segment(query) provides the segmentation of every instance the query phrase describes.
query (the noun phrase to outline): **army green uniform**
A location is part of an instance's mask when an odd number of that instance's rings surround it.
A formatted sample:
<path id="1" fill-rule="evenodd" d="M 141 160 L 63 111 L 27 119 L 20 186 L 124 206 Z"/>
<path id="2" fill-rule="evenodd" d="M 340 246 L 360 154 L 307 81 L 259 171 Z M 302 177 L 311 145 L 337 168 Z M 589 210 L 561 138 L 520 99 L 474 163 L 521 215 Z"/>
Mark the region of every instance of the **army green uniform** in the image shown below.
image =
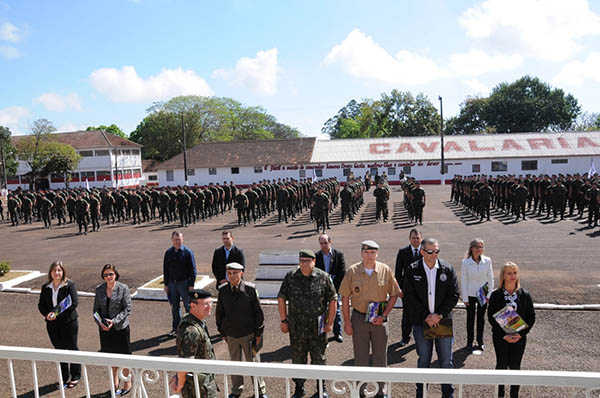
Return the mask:
<path id="1" fill-rule="evenodd" d="M 529 192 L 527 188 L 523 186 L 520 186 L 515 189 L 514 194 L 514 205 L 516 209 L 516 219 L 518 220 L 522 214 L 524 221 L 526 216 L 525 213 L 525 208 L 526 202 Z"/>
<path id="2" fill-rule="evenodd" d="M 182 319 L 177 329 L 177 335 L 176 344 L 178 356 L 183 358 L 206 359 L 215 359 L 214 351 L 211 343 L 210 338 L 205 322 L 188 313 Z M 216 398 L 217 394 L 217 388 L 213 374 L 197 374 L 200 387 L 200 398 Z M 180 394 L 182 398 L 196 398 L 193 378 L 188 376 Z"/>
<path id="3" fill-rule="evenodd" d="M 82 198 L 75 201 L 75 210 L 77 222 L 79 229 L 78 235 L 82 233 L 82 229 L 84 229 L 84 234 L 88 235 L 87 234 L 88 225 L 89 207 L 89 203 L 84 199 Z"/>
<path id="4" fill-rule="evenodd" d="M 327 273 L 317 268 L 313 269 L 312 273 L 307 277 L 302 274 L 301 269 L 297 268 L 286 275 L 279 290 L 278 297 L 287 301 L 288 305 L 287 317 L 289 328 L 292 364 L 306 364 L 309 351 L 311 358 L 311 364 L 322 365 L 326 364 L 325 350 L 327 345 L 327 333 L 319 334 L 318 318 L 327 312 L 329 303 L 338 299 L 332 280 Z M 298 384 L 303 384 L 305 379 L 293 379 Z"/>
<path id="5" fill-rule="evenodd" d="M 388 218 L 388 210 L 389 190 L 382 186 L 383 187 L 378 187 L 374 190 L 373 195 L 376 199 L 376 220 L 379 220 L 381 216 L 384 222 L 386 222 Z"/>
<path id="6" fill-rule="evenodd" d="M 415 217 L 415 221 L 420 223 L 422 226 L 423 220 L 423 208 L 425 205 L 425 196 L 426 198 L 425 192 L 421 187 L 413 189 L 415 190 L 412 192 L 413 202 L 413 206 Z"/>
<path id="7" fill-rule="evenodd" d="M 248 200 L 247 196 L 240 191 L 235 198 L 235 208 L 237 209 L 238 219 L 238 226 L 243 222 L 244 227 L 248 221 L 247 216 L 247 212 Z"/>
<path id="8" fill-rule="evenodd" d="M 564 219 L 564 215 L 566 204 L 566 198 L 568 193 L 567 189 L 559 180 L 554 186 L 551 193 L 553 212 L 554 219 L 556 219 L 559 213 L 562 221 Z"/>

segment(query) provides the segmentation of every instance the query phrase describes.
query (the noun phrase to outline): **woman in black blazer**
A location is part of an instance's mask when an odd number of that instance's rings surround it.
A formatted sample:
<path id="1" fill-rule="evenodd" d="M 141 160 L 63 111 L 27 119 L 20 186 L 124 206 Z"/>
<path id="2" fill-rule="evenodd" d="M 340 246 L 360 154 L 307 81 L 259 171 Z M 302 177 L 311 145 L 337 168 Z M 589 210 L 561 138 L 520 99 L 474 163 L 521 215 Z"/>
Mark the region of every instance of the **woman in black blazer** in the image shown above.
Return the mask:
<path id="1" fill-rule="evenodd" d="M 129 317 L 132 307 L 128 285 L 118 282 L 120 275 L 114 265 L 107 264 L 102 268 L 101 275 L 105 282 L 96 287 L 93 309 L 94 315 L 96 312 L 103 321 L 98 323 L 100 336 L 101 352 L 125 354 L 131 354 L 130 339 Z M 131 380 L 124 383 L 123 389 L 118 389 L 119 384 L 118 371 L 118 367 L 113 367 L 112 370 L 115 384 L 116 396 L 120 397 L 129 393 L 131 388 Z M 129 374 L 129 369 L 124 369 L 123 373 L 126 378 Z"/>
<path id="2" fill-rule="evenodd" d="M 535 322 L 535 313 L 532 299 L 528 291 L 520 287 L 519 268 L 515 263 L 509 262 L 502 267 L 499 278 L 499 287 L 491 294 L 488 306 L 488 318 L 492 328 L 492 335 L 496 358 L 496 369 L 504 369 L 519 370 L 526 345 L 526 337 Z M 512 306 L 526 323 L 528 327 L 520 332 L 509 334 L 502 329 L 494 317 L 495 313 L 499 311 L 507 305 Z M 518 398 L 519 386 L 511 386 L 510 393 L 511 398 Z M 500 384 L 498 397 L 504 397 L 504 386 Z"/>
<path id="3" fill-rule="evenodd" d="M 51 264 L 48 273 L 48 283 L 42 286 L 38 306 L 40 313 L 44 316 L 49 337 L 53 346 L 57 349 L 78 350 L 78 315 L 76 309 L 78 302 L 78 296 L 76 287 L 73 281 L 67 279 L 67 273 L 62 261 L 57 261 Z M 61 372 L 64 385 L 62 387 L 73 388 L 78 384 L 81 374 L 81 365 L 74 363 L 70 364 L 66 363 L 61 363 Z M 59 308 L 59 304 L 70 296 L 71 305 L 60 313 Z M 59 383 L 56 383 L 58 389 Z"/>

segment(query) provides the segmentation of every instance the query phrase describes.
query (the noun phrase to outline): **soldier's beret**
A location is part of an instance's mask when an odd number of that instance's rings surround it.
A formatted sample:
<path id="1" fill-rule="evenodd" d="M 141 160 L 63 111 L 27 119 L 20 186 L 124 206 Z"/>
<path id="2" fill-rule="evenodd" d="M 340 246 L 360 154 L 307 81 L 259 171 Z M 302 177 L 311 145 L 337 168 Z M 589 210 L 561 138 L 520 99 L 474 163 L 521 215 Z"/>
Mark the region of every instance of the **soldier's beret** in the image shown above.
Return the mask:
<path id="1" fill-rule="evenodd" d="M 190 292 L 190 300 L 204 299 L 209 298 L 211 297 L 211 293 L 209 291 L 202 289 L 195 289 L 191 291 Z"/>
<path id="2" fill-rule="evenodd" d="M 299 257 L 302 258 L 308 258 L 315 259 L 316 257 L 315 253 L 310 250 L 306 249 L 299 251 Z"/>
<path id="3" fill-rule="evenodd" d="M 244 269 L 244 267 L 240 264 L 236 262 L 231 262 L 233 263 L 229 263 L 226 265 L 226 269 L 239 270 L 243 271 Z"/>
<path id="4" fill-rule="evenodd" d="M 374 241 L 372 240 L 366 240 L 361 243 L 361 249 L 364 250 L 374 249 L 378 250 L 379 249 L 379 245 Z"/>

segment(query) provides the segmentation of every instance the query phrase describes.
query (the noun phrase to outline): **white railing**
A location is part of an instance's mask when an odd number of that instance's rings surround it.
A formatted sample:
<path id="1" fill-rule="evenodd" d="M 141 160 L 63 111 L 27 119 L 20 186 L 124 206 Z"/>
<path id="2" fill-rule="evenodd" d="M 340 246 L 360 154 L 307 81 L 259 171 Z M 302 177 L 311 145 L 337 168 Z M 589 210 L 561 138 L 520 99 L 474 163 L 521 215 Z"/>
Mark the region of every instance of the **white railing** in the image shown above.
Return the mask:
<path id="1" fill-rule="evenodd" d="M 169 390 L 169 372 L 182 371 L 193 372 L 197 397 L 201 397 L 195 373 L 210 373 L 224 377 L 219 397 L 227 397 L 229 392 L 228 375 L 259 376 L 282 379 L 285 384 L 284 391 L 287 398 L 291 396 L 291 379 L 300 377 L 319 381 L 319 398 L 325 385 L 330 396 L 349 394 L 351 398 L 359 398 L 359 389 L 367 387 L 365 397 L 374 397 L 377 391 L 377 382 L 387 383 L 388 397 L 392 397 L 391 386 L 396 383 L 455 384 L 455 396 L 463 398 L 463 385 L 487 385 L 496 386 L 506 384 L 532 386 L 531 396 L 535 396 L 535 386 L 553 387 L 565 389 L 563 396 L 575 397 L 579 389 L 587 398 L 600 397 L 600 373 L 590 372 L 524 371 L 461 369 L 369 368 L 365 367 L 295 365 L 291 364 L 238 362 L 215 360 L 198 360 L 169 357 L 156 357 L 47 349 L 4 346 L 0 346 L 0 358 L 7 359 L 10 385 L 10 396 L 17 398 L 17 376 L 14 369 L 14 360 L 31 361 L 34 397 L 39 398 L 38 362 L 54 363 L 57 370 L 61 398 L 65 397 L 59 362 L 82 363 L 82 382 L 85 387 L 86 397 L 90 398 L 91 390 L 88 366 L 107 367 L 111 397 L 115 398 L 111 367 L 120 367 L 119 379 L 132 381 L 131 398 L 145 398 L 159 396 L 169 398 L 173 395 Z M 157 388 L 162 392 L 149 395 L 148 389 L 151 384 L 156 384 L 162 379 L 163 386 Z M 123 375 L 122 369 L 130 369 L 129 379 Z M 254 391 L 258 397 L 258 385 L 255 380 Z M 0 396 L 7 396 L 9 391 L 0 391 Z M 427 388 L 424 388 L 424 397 L 427 398 Z M 271 398 L 280 398 L 270 392 Z"/>

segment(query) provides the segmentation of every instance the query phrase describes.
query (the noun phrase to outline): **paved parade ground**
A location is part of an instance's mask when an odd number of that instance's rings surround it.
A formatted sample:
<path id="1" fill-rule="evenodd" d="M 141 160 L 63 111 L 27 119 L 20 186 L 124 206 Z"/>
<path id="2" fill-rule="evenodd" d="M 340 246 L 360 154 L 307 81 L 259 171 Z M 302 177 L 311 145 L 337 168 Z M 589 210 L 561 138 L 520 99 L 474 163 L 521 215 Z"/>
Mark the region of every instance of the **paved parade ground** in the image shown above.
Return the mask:
<path id="1" fill-rule="evenodd" d="M 501 264 L 507 261 L 516 262 L 521 268 L 522 285 L 528 289 L 536 303 L 565 304 L 600 304 L 600 228 L 587 229 L 587 220 L 568 218 L 563 221 L 534 217 L 518 222 L 493 210 L 491 222 L 480 222 L 461 207 L 449 202 L 450 186 L 425 186 L 427 205 L 424 212 L 423 236 L 437 238 L 440 244 L 440 257 L 454 265 L 460 276 L 460 263 L 473 237 L 485 240 L 485 254 L 493 258 L 496 281 Z M 53 261 L 63 260 L 70 278 L 75 281 L 80 291 L 92 292 L 100 281 L 100 268 L 107 263 L 113 263 L 120 269 L 121 279 L 132 291 L 162 273 L 162 261 L 165 250 L 170 246 L 170 234 L 178 225 L 160 225 L 157 220 L 141 225 L 120 224 L 101 227 L 100 232 L 77 236 L 75 224 L 43 230 L 41 223 L 12 227 L 7 222 L 0 224 L 0 260 L 9 260 L 14 270 L 38 270 L 45 274 Z M 183 229 L 185 244 L 195 252 L 198 274 L 209 274 L 213 249 L 221 245 L 220 230 L 232 229 L 236 245 L 246 250 L 246 280 L 254 281 L 259 253 L 266 251 L 297 251 L 304 248 L 318 250 L 318 236 L 305 210 L 297 220 L 277 225 L 276 213 L 247 227 L 237 227 L 237 219 L 233 211 Z M 522 369 L 600 371 L 600 346 L 596 344 L 600 313 L 595 311 L 537 311 L 537 322 L 529 336 Z M 352 223 L 339 224 L 340 208 L 336 208 L 331 217 L 333 246 L 345 253 L 347 267 L 360 259 L 360 241 L 373 239 L 381 246 L 379 260 L 393 267 L 398 249 L 408 244 L 408 233 L 413 224 L 409 223 L 402 202 L 402 193 L 394 187 L 389 203 L 390 221 L 375 223 L 375 204 L 372 191 L 366 193 L 366 202 Z M 51 347 L 42 318 L 37 310 L 37 294 L 0 292 L 3 326 L 0 335 L 0 345 Z M 131 320 L 132 339 L 135 354 L 152 355 L 175 355 L 174 340 L 164 336 L 170 329 L 170 310 L 167 302 L 135 300 Z M 489 325 L 485 335 L 487 350 L 480 356 L 472 355 L 463 349 L 466 342 L 464 310 L 456 309 L 455 368 L 494 368 L 495 361 Z M 263 362 L 290 362 L 288 338 L 279 331 L 278 314 L 275 306 L 265 306 L 266 324 Z M 394 310 L 390 321 L 389 366 L 416 367 L 415 345 L 398 348 L 401 310 Z M 81 298 L 79 345 L 82 350 L 97 351 L 99 347 L 98 331 L 91 317 L 92 298 Z M 329 365 L 352 364 L 352 340 L 347 337 L 342 345 L 332 340 L 327 351 Z M 19 362 L 19 395 L 32 397 L 31 365 Z M 46 386 L 45 396 L 60 396 L 49 385 L 54 383 L 55 369 L 48 364 L 40 366 L 40 386 Z M 218 359 L 228 359 L 226 345 L 219 340 L 212 317 L 208 322 Z M 9 396 L 6 362 L 0 362 L 0 397 Z M 46 279 L 42 277 L 18 286 L 38 288 Z M 109 386 L 96 382 L 93 393 L 105 392 Z M 280 397 L 281 387 L 276 382 L 270 397 Z M 67 396 L 84 396 L 84 389 L 80 386 Z M 485 390 L 473 389 L 467 396 L 482 396 Z M 398 392 L 413 392 L 413 386 L 400 386 Z M 558 392 L 547 392 L 537 396 L 566 396 Z M 314 383 L 307 383 L 307 392 L 312 394 Z M 214 282 L 208 289 L 215 291 Z"/>

